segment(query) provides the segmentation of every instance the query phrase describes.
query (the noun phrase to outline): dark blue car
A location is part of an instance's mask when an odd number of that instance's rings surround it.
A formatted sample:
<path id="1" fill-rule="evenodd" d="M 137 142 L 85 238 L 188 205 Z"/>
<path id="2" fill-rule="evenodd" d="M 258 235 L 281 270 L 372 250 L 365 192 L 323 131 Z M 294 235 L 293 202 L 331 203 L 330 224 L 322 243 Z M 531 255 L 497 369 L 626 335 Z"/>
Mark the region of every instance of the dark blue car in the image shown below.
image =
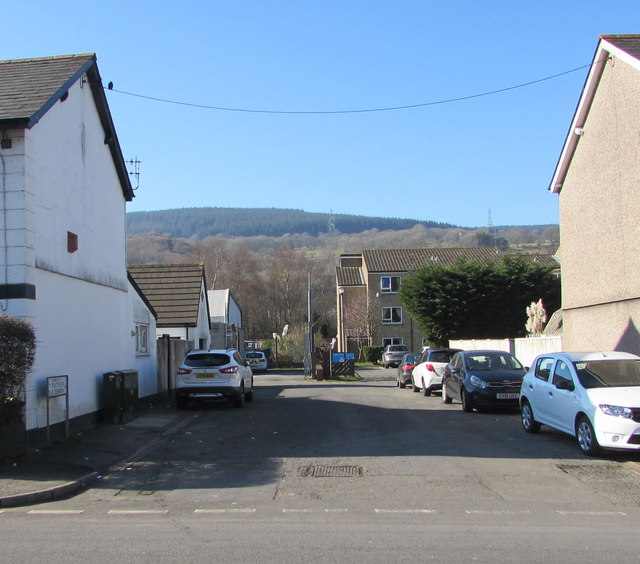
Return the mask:
<path id="1" fill-rule="evenodd" d="M 518 408 L 521 382 L 526 371 L 520 362 L 511 354 L 505 351 L 493 350 L 479 350 L 475 351 L 462 351 L 455 354 L 444 370 L 442 389 L 442 403 L 450 403 L 455 399 L 460 401 L 465 412 L 469 412 L 474 409 L 504 407 Z"/>

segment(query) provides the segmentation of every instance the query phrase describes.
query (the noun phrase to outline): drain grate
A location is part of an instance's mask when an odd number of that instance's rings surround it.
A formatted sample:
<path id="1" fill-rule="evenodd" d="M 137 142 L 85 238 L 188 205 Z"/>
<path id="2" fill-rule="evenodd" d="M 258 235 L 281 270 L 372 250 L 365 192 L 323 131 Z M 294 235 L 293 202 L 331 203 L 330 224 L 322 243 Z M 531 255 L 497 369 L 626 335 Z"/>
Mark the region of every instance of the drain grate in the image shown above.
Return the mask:
<path id="1" fill-rule="evenodd" d="M 307 476 L 316 477 L 358 477 L 363 475 L 363 470 L 361 467 L 353 465 L 322 465 L 320 466 L 311 466 L 307 469 L 306 474 Z"/>

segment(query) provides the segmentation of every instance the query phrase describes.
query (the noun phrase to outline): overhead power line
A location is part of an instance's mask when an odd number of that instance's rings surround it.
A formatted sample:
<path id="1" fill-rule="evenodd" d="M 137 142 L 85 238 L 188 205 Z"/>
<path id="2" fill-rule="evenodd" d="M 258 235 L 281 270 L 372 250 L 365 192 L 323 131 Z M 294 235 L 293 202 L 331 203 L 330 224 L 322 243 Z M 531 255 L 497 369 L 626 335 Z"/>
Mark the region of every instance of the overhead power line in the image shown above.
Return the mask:
<path id="1" fill-rule="evenodd" d="M 225 107 L 192 103 L 133 93 L 113 88 L 113 83 L 110 81 L 108 90 L 114 92 L 125 95 L 159 102 L 203 109 L 233 112 L 268 114 L 313 115 L 342 114 L 347 114 L 381 112 L 413 109 L 464 101 L 498 94 L 509 91 L 523 88 L 551 80 L 582 70 L 592 65 L 588 64 L 559 73 L 535 80 L 491 91 L 453 98 L 421 103 L 378 108 L 343 110 L 308 111 L 271 110 Z"/>

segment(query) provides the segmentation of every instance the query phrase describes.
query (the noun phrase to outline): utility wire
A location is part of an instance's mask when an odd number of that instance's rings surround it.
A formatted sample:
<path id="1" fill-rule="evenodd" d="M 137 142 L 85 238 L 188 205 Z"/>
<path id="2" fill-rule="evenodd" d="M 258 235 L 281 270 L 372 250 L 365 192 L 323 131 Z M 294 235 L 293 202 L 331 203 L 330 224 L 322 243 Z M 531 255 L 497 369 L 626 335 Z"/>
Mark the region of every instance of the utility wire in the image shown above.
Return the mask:
<path id="1" fill-rule="evenodd" d="M 117 93 L 154 101 L 197 108 L 221 111 L 268 114 L 311 115 L 346 114 L 380 112 L 412 109 L 457 102 L 488 96 L 526 87 L 561 77 L 593 66 L 589 64 L 539 79 L 516 85 L 486 92 L 460 97 L 416 104 L 378 108 L 346 110 L 318 111 L 293 111 L 265 110 L 204 105 L 148 96 L 116 89 L 112 87 L 112 83 L 109 84 L 109 90 Z"/>

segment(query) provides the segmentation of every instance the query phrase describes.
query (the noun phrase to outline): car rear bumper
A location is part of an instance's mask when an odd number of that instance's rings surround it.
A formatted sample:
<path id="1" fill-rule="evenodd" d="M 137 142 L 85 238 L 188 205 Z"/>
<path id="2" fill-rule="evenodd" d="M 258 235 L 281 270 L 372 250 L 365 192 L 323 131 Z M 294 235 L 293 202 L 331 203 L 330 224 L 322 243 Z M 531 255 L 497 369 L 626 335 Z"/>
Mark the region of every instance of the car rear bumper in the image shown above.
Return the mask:
<path id="1" fill-rule="evenodd" d="M 180 387 L 175 389 L 175 393 L 176 397 L 186 398 L 187 397 L 213 397 L 220 396 L 228 398 L 235 398 L 240 396 L 240 388 L 231 386 L 219 386 L 215 387 L 211 386 L 189 386 L 187 387 Z"/>

